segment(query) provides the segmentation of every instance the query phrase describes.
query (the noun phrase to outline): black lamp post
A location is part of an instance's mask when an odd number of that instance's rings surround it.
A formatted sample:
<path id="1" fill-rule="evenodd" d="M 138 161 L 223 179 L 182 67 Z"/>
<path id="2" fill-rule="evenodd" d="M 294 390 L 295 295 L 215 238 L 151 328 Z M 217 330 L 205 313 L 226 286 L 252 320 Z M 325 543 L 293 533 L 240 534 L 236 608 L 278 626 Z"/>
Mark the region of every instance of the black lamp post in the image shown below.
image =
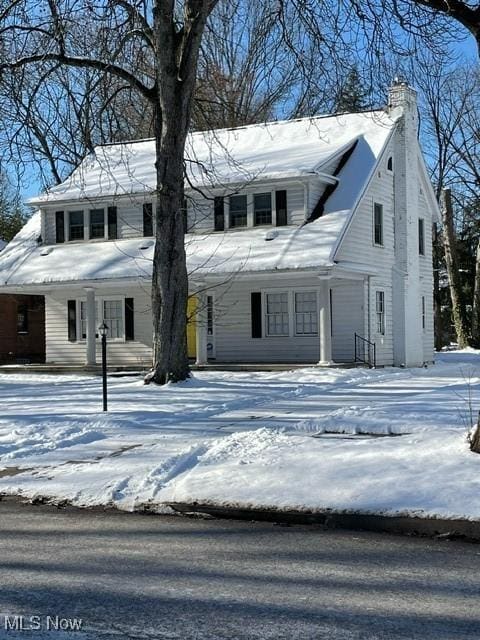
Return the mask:
<path id="1" fill-rule="evenodd" d="M 108 327 L 104 321 L 99 327 L 99 331 L 101 336 L 102 352 L 102 375 L 103 397 L 103 411 L 107 412 L 107 352 L 106 348 L 107 342 L 106 338 L 107 338 Z"/>

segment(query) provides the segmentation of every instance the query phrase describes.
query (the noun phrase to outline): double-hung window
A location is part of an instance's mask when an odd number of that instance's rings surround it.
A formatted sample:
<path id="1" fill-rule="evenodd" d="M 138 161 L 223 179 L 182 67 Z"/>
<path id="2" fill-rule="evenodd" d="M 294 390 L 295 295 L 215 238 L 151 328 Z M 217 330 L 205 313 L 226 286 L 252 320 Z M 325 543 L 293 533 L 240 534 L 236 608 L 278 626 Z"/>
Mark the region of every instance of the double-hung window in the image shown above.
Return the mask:
<path id="1" fill-rule="evenodd" d="M 84 240 L 84 211 L 69 211 L 69 234 L 68 236 L 69 240 Z"/>
<path id="2" fill-rule="evenodd" d="M 306 291 L 304 292 L 295 292 L 294 307 L 295 305 L 295 331 L 296 335 L 318 335 L 317 296 L 316 291 Z"/>
<path id="3" fill-rule="evenodd" d="M 383 233 L 383 205 L 378 203 L 374 203 L 374 244 L 379 246 L 383 246 L 384 242 Z"/>
<path id="4" fill-rule="evenodd" d="M 107 338 L 112 339 L 120 339 L 124 338 L 123 306 L 123 300 L 103 300 L 103 322 L 108 326 L 107 334 Z"/>
<path id="5" fill-rule="evenodd" d="M 89 211 L 90 215 L 89 226 L 89 238 L 92 239 L 105 238 L 105 230 L 104 209 L 93 209 Z"/>
<path id="6" fill-rule="evenodd" d="M 376 331 L 378 334 L 385 335 L 385 295 L 384 291 L 376 291 Z"/>
<path id="7" fill-rule="evenodd" d="M 238 227 L 247 226 L 247 195 L 235 195 L 229 197 L 229 227 Z"/>
<path id="8" fill-rule="evenodd" d="M 261 225 L 272 224 L 272 201 L 271 192 L 264 193 L 254 194 L 254 225 Z"/>
<path id="9" fill-rule="evenodd" d="M 95 310 L 95 328 L 104 323 L 108 326 L 107 335 L 107 339 L 124 339 L 125 335 L 124 326 L 124 299 L 105 299 L 96 301 Z M 84 300 L 80 301 L 79 318 L 80 339 L 86 340 L 87 334 L 87 304 Z M 99 317 L 99 309 L 101 312 L 101 317 Z"/>
<path id="10" fill-rule="evenodd" d="M 288 292 L 280 292 L 278 293 L 266 293 L 266 332 L 268 336 L 289 336 L 289 313 Z"/>

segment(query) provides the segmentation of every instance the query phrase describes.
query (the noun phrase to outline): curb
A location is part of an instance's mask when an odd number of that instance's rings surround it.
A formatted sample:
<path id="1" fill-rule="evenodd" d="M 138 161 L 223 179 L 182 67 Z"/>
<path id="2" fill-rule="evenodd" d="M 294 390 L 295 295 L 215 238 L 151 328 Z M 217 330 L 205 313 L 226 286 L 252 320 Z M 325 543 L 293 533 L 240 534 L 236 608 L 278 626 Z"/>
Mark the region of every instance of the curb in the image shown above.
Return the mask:
<path id="1" fill-rule="evenodd" d="M 338 513 L 330 511 L 307 511 L 272 509 L 260 509 L 223 506 L 211 504 L 187 503 L 167 503 L 171 508 L 185 515 L 192 514 L 205 514 L 216 518 L 246 520 L 263 521 L 287 524 L 319 525 L 326 529 L 358 530 L 447 539 L 462 539 L 471 541 L 480 542 L 480 521 L 473 521 L 458 519 L 426 518 L 403 516 L 387 516 L 371 514 L 353 513 Z"/>

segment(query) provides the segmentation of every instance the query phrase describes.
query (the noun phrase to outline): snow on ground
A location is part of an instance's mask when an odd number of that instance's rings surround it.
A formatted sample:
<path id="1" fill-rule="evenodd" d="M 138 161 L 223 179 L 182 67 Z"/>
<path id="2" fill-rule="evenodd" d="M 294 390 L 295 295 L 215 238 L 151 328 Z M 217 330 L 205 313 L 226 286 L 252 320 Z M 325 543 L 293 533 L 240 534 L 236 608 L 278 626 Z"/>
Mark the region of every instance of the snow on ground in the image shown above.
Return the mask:
<path id="1" fill-rule="evenodd" d="M 425 369 L 332 369 L 310 368 L 284 372 L 197 372 L 188 382 L 162 387 L 144 386 L 140 378 L 109 378 L 109 413 L 101 413 L 101 383 L 97 377 L 0 374 L 0 493 L 67 500 L 79 506 L 112 505 L 129 510 L 146 506 L 160 512 L 171 501 L 192 501 L 241 506 L 339 510 L 480 519 L 480 455 L 470 453 L 466 439 L 469 421 L 480 406 L 480 352 L 464 351 L 440 354 L 436 365 Z"/>

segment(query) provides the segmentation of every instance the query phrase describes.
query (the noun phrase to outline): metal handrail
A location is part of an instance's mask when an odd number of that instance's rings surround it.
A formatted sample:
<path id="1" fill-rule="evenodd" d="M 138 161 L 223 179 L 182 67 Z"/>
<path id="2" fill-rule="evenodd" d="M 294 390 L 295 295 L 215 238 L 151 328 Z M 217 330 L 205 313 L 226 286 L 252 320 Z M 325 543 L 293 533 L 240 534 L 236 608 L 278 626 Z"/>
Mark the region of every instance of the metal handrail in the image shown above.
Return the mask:
<path id="1" fill-rule="evenodd" d="M 376 346 L 375 342 L 370 341 L 359 334 L 355 333 L 355 362 L 360 362 L 364 364 L 368 365 L 369 368 L 376 368 Z"/>

